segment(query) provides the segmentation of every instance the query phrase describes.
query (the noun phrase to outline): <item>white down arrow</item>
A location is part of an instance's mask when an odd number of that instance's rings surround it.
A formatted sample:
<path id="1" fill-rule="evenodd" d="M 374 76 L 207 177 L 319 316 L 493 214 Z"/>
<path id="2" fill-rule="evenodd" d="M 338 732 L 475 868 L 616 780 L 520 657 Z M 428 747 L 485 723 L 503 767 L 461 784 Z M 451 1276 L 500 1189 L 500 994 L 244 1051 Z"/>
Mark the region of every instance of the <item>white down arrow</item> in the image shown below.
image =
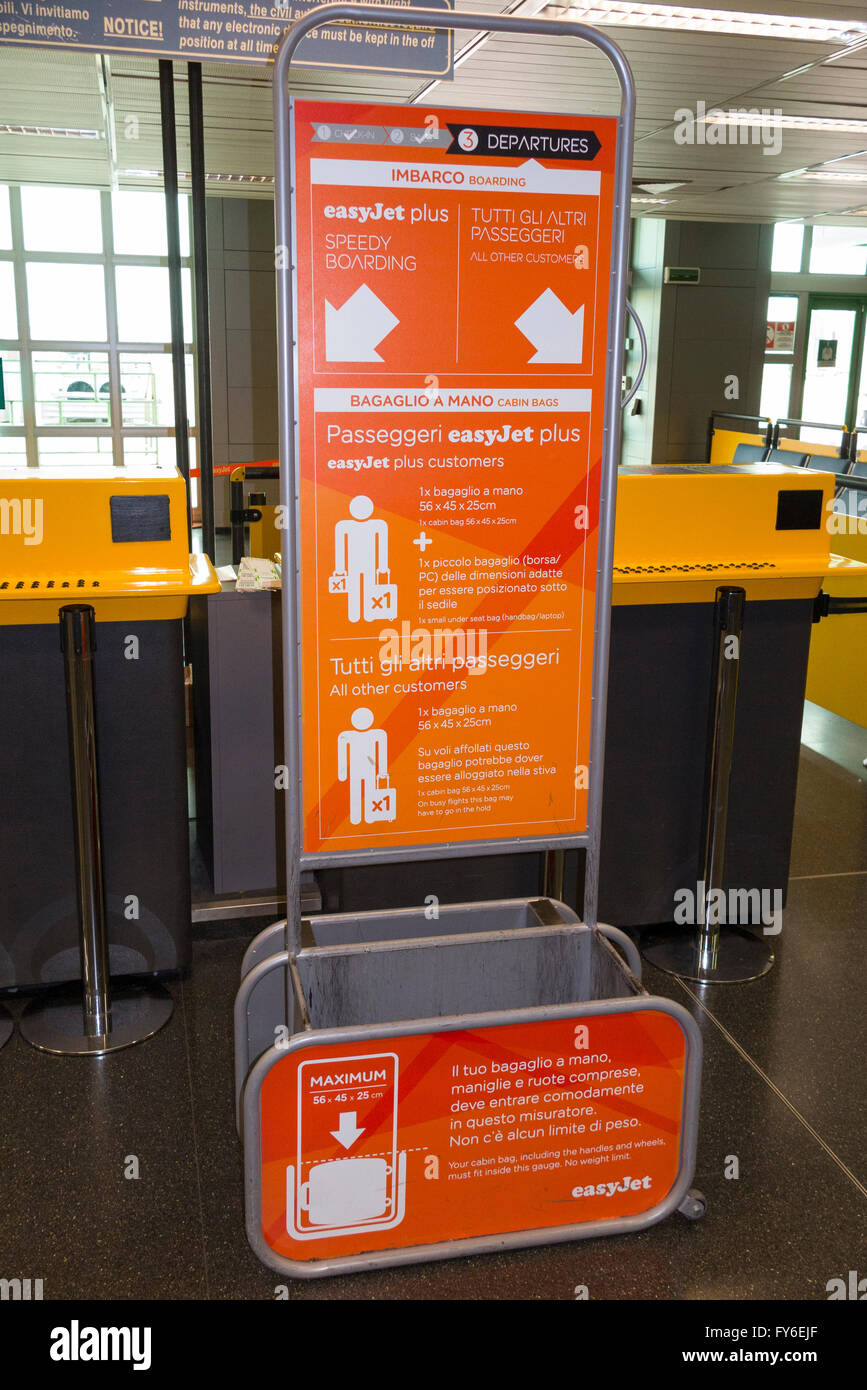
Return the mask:
<path id="1" fill-rule="evenodd" d="M 329 302 L 325 300 L 325 322 L 326 360 L 332 362 L 380 362 L 384 360 L 376 350 L 377 345 L 400 321 L 368 286 L 362 284 L 338 310 Z"/>
<path id="2" fill-rule="evenodd" d="M 331 1132 L 334 1138 L 340 1143 L 343 1148 L 348 1150 L 364 1132 L 364 1128 L 359 1128 L 357 1124 L 357 1112 L 341 1112 L 339 1118 L 339 1125 L 337 1130 Z"/>
<path id="3" fill-rule="evenodd" d="M 537 350 L 529 361 L 535 363 L 550 363 L 579 364 L 583 359 L 584 305 L 572 314 L 554 292 L 548 287 L 515 322 L 516 326 L 530 341 Z"/>

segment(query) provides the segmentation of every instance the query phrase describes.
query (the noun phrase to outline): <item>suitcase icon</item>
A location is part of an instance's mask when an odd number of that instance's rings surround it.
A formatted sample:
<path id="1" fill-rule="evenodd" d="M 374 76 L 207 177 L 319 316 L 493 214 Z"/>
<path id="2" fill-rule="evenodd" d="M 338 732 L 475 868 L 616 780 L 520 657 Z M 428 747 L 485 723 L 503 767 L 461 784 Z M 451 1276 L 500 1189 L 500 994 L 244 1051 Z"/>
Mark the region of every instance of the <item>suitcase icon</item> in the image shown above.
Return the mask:
<path id="1" fill-rule="evenodd" d="M 387 571 L 377 573 L 376 582 L 366 587 L 364 594 L 364 616 L 366 621 L 376 621 L 382 619 L 394 619 L 397 614 L 397 585 L 389 582 L 391 574 Z"/>
<path id="2" fill-rule="evenodd" d="M 365 790 L 365 821 L 369 823 L 380 821 L 393 821 L 396 816 L 396 790 L 389 785 L 387 776 L 378 776 L 374 787 L 366 783 Z"/>

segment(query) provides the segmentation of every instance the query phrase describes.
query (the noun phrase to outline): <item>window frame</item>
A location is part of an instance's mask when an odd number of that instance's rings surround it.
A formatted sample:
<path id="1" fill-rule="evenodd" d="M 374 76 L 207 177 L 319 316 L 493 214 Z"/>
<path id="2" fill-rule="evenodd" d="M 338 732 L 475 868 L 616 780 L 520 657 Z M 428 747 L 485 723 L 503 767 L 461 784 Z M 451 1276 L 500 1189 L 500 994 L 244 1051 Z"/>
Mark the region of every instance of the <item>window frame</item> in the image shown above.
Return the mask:
<path id="1" fill-rule="evenodd" d="M 120 354 L 171 353 L 171 343 L 121 340 L 118 335 L 115 269 L 120 266 L 169 267 L 169 256 L 119 255 L 114 249 L 111 191 L 99 188 L 103 245 L 102 253 L 26 251 L 24 244 L 21 190 L 19 185 L 6 185 L 12 230 L 12 250 L 0 250 L 0 262 L 12 262 L 13 268 L 18 334 L 17 339 L 0 338 L 0 352 L 17 350 L 20 360 L 23 426 L 0 425 L 0 437 L 24 438 L 27 466 L 38 467 L 38 440 L 51 437 L 82 438 L 112 438 L 112 464 L 122 468 L 124 461 L 124 440 L 131 438 L 176 437 L 175 426 L 132 426 L 123 424 L 120 371 Z M 39 262 L 66 265 L 92 264 L 102 266 L 108 338 L 103 342 L 62 339 L 34 339 L 30 333 L 26 265 Z M 110 424 L 102 426 L 62 425 L 53 426 L 37 425 L 33 353 L 63 353 L 81 351 L 108 354 Z M 191 354 L 195 363 L 195 277 L 192 272 L 192 255 L 181 256 L 181 267 L 190 271 L 192 339 L 184 342 L 184 354 Z M 186 198 L 186 209 L 192 248 L 192 201 Z M 188 423 L 189 440 L 197 440 L 197 425 Z M 194 419 L 198 419 L 198 404 L 194 404 Z"/>

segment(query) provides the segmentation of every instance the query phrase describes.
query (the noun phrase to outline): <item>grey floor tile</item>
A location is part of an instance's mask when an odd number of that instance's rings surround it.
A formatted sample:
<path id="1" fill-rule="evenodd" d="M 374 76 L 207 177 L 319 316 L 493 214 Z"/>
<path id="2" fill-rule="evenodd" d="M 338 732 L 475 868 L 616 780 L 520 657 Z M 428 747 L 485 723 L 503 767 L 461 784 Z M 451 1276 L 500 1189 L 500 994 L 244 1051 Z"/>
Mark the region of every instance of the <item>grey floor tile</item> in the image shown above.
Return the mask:
<path id="1" fill-rule="evenodd" d="M 769 939 L 775 954 L 775 967 L 759 980 L 737 985 L 690 986 L 714 1016 L 847 1165 L 867 1184 L 864 1119 L 867 1114 L 867 1072 L 858 1038 L 863 1035 L 864 980 L 867 975 L 867 875 L 804 879 L 791 884 L 781 934 Z"/>
<path id="2" fill-rule="evenodd" d="M 290 1284 L 294 1300 L 572 1300 L 577 1286 L 586 1285 L 592 1299 L 825 1299 L 827 1281 L 867 1267 L 867 1201 L 849 1170 L 867 1178 L 861 1153 L 865 1094 L 860 996 L 867 945 L 867 876 L 851 872 L 867 867 L 865 785 L 857 776 L 808 748 L 802 758 L 792 884 L 774 971 L 753 984 L 704 991 L 705 1008 L 674 978 L 647 971 L 647 988 L 685 1003 L 698 1017 L 706 1052 L 696 1184 L 708 1195 L 708 1215 L 697 1223 L 676 1216 L 641 1234 Z M 195 941 L 191 978 L 173 986 L 177 1009 L 169 1027 L 147 1043 L 103 1060 L 52 1058 L 31 1050 L 17 1035 L 0 1053 L 0 1193 L 0 1277 L 44 1278 L 46 1298 L 272 1299 L 283 1278 L 260 1264 L 247 1245 L 244 1229 L 242 1156 L 233 1115 L 232 1006 L 248 932 L 205 934 Z M 138 1181 L 123 1178 L 124 1159 L 134 1153 L 142 1166 Z M 724 1176 L 732 1156 L 740 1163 L 737 1180 Z"/>
<path id="3" fill-rule="evenodd" d="M 290 1283 L 290 1298 L 302 1300 L 384 1299 L 469 1300 L 572 1300 L 577 1285 L 586 1285 L 591 1299 L 825 1299 L 827 1281 L 864 1264 L 867 1208 L 860 1192 L 775 1094 L 705 1018 L 701 1024 L 707 1047 L 696 1184 L 708 1198 L 707 1216 L 694 1223 L 677 1215 L 642 1233 L 316 1281 Z M 677 983 L 660 977 L 654 988 L 687 1002 Z M 259 1297 L 269 1297 L 275 1276 L 265 1274 L 258 1280 Z M 740 1177 L 725 1178 L 726 1162 L 732 1155 L 739 1159 Z M 244 1271 L 243 1288 L 252 1290 Z"/>
<path id="4" fill-rule="evenodd" d="M 44 1298 L 109 1299 L 157 1298 L 196 1299 L 205 1295 L 203 1250 L 183 1016 L 177 1008 L 169 1025 L 147 1042 L 103 1058 L 56 1057 L 33 1050 L 17 1033 L 0 1053 L 0 1112 L 4 1134 L 0 1151 L 0 1191 L 3 1195 L 0 1220 L 0 1276 L 44 1278 Z M 126 1178 L 123 1171 L 130 1155 L 138 1159 L 140 1177 Z"/>
<path id="5" fill-rule="evenodd" d="M 709 1197 L 708 1215 L 698 1223 L 676 1216 L 642 1234 L 312 1281 L 288 1281 L 290 1298 L 301 1300 L 400 1300 L 573 1299 L 576 1284 L 587 1284 L 591 1298 L 641 1299 L 764 1298 L 824 1298 L 826 1281 L 855 1267 L 867 1233 L 867 1209 L 861 1193 L 803 1124 L 695 1006 L 676 981 L 652 971 L 647 987 L 687 1004 L 698 1015 L 707 1047 L 696 1183 Z M 210 1297 L 272 1299 L 284 1279 L 261 1265 L 248 1248 L 243 1229 L 241 1151 L 232 1126 L 231 1059 L 226 1046 L 225 1018 L 243 943 L 226 941 L 198 943 L 193 983 L 186 985 L 208 1273 Z M 739 1179 L 724 1177 L 726 1159 L 733 1154 L 740 1161 Z"/>
<path id="6" fill-rule="evenodd" d="M 208 1294 L 212 1298 L 272 1297 L 277 1277 L 265 1270 L 247 1245 L 244 1228 L 242 1146 L 235 1130 L 233 1056 L 231 1030 L 232 1010 L 246 938 L 237 936 L 228 938 L 199 940 L 194 945 L 194 966 L 190 979 L 184 982 L 184 1005 L 190 1043 L 190 1066 L 200 1178 Z"/>
<path id="7" fill-rule="evenodd" d="M 790 877 L 858 871 L 867 869 L 867 783 L 823 756 L 805 748 L 801 753 L 790 872 Z"/>
<path id="8" fill-rule="evenodd" d="M 802 743 L 862 779 L 867 779 L 867 770 L 864 766 L 864 760 L 867 756 L 867 729 L 837 715 L 810 701 L 805 701 Z"/>

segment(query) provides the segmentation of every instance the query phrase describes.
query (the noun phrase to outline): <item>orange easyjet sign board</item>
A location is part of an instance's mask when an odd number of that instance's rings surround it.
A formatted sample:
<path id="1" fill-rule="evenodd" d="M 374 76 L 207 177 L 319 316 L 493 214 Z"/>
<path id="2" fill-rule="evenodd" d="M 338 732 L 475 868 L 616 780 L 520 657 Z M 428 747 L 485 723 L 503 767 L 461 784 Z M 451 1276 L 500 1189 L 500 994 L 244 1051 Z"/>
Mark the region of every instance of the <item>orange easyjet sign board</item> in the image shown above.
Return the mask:
<path id="1" fill-rule="evenodd" d="M 277 1254 L 300 1261 L 642 1216 L 670 1196 L 681 1170 L 687 1039 L 680 1022 L 663 1010 L 643 1009 L 485 1027 L 295 1047 L 271 1067 L 263 1078 L 259 1100 L 261 1147 L 261 1232 L 266 1245 Z"/>
<path id="2" fill-rule="evenodd" d="M 302 644 L 303 850 L 312 853 L 460 841 L 577 835 L 586 831 L 592 655 L 616 122 L 605 119 L 295 102 L 292 110 Z"/>

